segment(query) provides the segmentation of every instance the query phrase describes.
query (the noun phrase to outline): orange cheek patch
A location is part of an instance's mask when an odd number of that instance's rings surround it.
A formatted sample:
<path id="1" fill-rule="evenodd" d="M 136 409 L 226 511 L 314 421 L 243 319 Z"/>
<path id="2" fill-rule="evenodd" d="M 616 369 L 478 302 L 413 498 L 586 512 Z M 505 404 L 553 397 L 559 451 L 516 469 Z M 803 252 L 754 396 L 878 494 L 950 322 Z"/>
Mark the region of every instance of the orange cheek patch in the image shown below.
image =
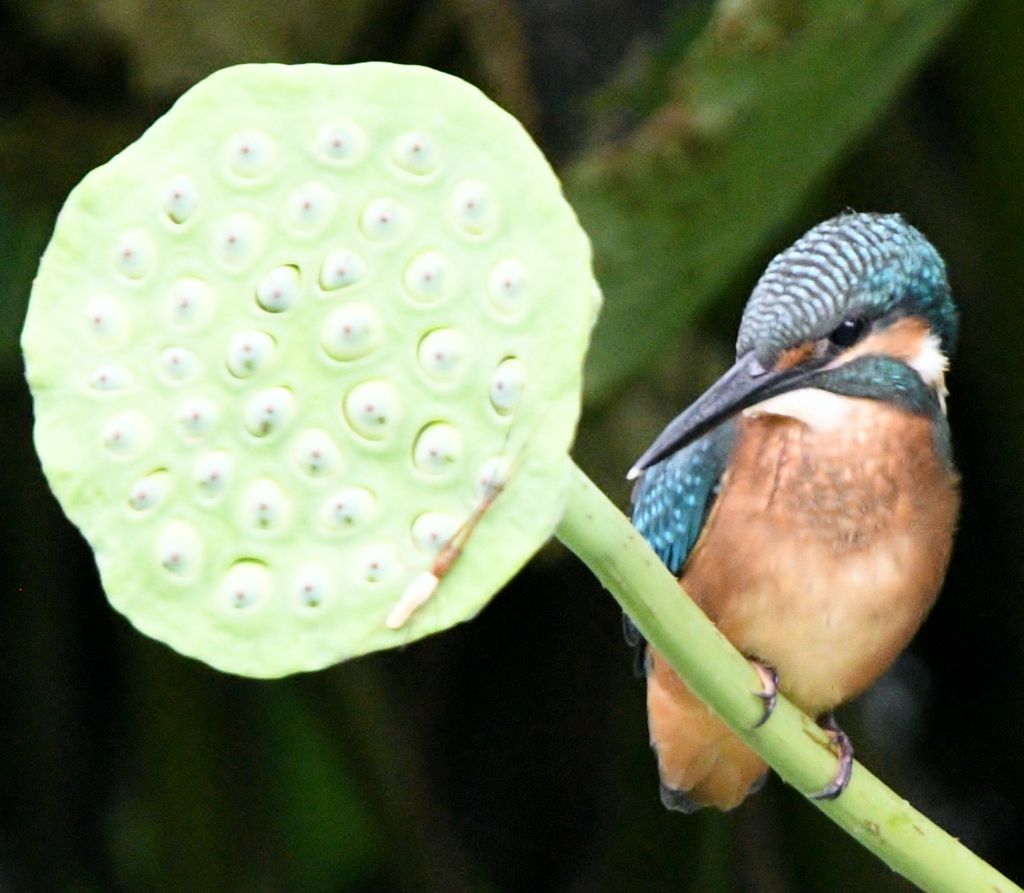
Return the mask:
<path id="1" fill-rule="evenodd" d="M 871 335 L 842 355 L 844 363 L 857 357 L 878 354 L 884 354 L 906 362 L 913 360 L 920 352 L 923 341 L 929 334 L 929 327 L 925 321 L 914 317 L 906 317 Z"/>
<path id="2" fill-rule="evenodd" d="M 775 363 L 773 371 L 783 371 L 797 366 L 814 355 L 815 349 L 815 342 L 806 342 L 795 347 L 783 352 Z"/>

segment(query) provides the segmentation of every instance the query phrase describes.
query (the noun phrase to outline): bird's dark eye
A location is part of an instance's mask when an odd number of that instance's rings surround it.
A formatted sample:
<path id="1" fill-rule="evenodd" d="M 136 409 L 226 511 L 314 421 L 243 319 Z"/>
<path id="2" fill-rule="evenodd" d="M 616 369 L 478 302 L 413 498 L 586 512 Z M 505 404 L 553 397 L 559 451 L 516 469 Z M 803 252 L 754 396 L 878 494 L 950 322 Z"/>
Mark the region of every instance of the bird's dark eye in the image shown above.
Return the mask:
<path id="1" fill-rule="evenodd" d="M 865 322 L 860 319 L 846 319 L 829 335 L 829 341 L 834 345 L 840 348 L 846 348 L 851 346 L 857 342 L 865 330 Z"/>

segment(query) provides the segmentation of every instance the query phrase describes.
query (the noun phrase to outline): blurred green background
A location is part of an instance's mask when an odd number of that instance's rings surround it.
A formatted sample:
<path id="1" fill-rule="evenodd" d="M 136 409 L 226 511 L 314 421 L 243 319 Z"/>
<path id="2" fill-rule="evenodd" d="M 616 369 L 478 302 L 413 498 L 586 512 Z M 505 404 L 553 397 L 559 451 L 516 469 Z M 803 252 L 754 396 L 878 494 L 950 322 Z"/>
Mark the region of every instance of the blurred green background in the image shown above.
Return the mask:
<path id="1" fill-rule="evenodd" d="M 962 339 L 951 377 L 950 411 L 965 495 L 962 527 L 944 596 L 910 650 L 873 690 L 838 714 L 865 763 L 930 816 L 1018 881 L 1024 878 L 1024 606 L 1024 7 L 1010 0 L 676 0 L 291 0 L 0 0 L 0 456 L 0 891 L 223 891 L 321 893 L 388 891 L 897 891 L 910 889 L 777 780 L 733 813 L 680 816 L 663 811 L 647 739 L 642 683 L 632 677 L 615 603 L 563 548 L 550 546 L 476 621 L 394 653 L 366 657 L 321 673 L 268 683 L 220 675 L 138 634 L 104 602 L 89 551 L 50 496 L 36 464 L 17 337 L 36 264 L 65 195 L 78 180 L 140 134 L 183 90 L 216 68 L 243 61 L 395 61 L 428 65 L 466 77 L 523 120 L 557 167 L 595 245 L 597 270 L 609 300 L 588 365 L 588 398 L 577 460 L 626 508 L 625 470 L 654 433 L 728 364 L 740 309 L 764 262 L 812 224 L 845 208 L 904 212 L 944 253 L 962 313 Z"/>

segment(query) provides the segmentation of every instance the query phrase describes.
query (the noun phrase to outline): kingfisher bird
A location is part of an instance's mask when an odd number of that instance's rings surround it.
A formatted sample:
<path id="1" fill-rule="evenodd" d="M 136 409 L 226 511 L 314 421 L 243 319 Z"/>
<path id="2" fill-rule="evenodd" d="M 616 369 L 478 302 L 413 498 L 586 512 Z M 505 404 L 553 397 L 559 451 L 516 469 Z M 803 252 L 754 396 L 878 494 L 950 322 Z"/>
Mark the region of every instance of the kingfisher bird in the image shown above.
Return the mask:
<path id="1" fill-rule="evenodd" d="M 633 523 L 688 593 L 734 645 L 758 667 L 767 719 L 779 690 L 827 729 L 839 755 L 836 776 L 817 797 L 832 798 L 843 792 L 852 768 L 852 745 L 831 717 L 833 708 L 863 691 L 889 667 L 917 631 L 938 594 L 949 560 L 961 500 L 947 422 L 945 377 L 959 322 L 942 259 L 931 243 L 898 215 L 847 212 L 816 226 L 769 263 L 743 310 L 733 367 L 665 428 L 634 466 Z M 632 630 L 643 655 L 651 744 L 656 751 L 664 806 L 687 812 L 709 805 L 731 810 L 762 785 L 769 767 L 686 687 L 660 654 Z"/>

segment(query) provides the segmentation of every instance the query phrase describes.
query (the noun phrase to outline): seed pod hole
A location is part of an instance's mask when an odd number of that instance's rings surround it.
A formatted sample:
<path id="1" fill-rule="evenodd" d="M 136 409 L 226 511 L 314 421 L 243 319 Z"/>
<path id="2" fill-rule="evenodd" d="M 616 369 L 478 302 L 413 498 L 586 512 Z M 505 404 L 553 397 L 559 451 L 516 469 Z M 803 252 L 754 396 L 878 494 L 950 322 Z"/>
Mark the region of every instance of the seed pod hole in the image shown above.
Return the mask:
<path id="1" fill-rule="evenodd" d="M 380 197 L 369 202 L 364 208 L 360 218 L 360 226 L 364 235 L 375 241 L 386 242 L 393 241 L 401 234 L 404 229 L 409 217 L 407 209 L 392 197 Z"/>
<path id="2" fill-rule="evenodd" d="M 115 364 L 109 364 L 98 367 L 89 377 L 89 386 L 96 391 L 118 391 L 127 389 L 133 386 L 135 382 L 134 376 L 130 370 L 123 366 Z"/>
<path id="3" fill-rule="evenodd" d="M 289 388 L 277 386 L 259 392 L 250 397 L 245 406 L 244 415 L 244 424 L 249 433 L 258 438 L 264 438 L 276 433 L 291 421 L 295 410 L 295 401 L 292 392 Z"/>
<path id="4" fill-rule="evenodd" d="M 226 573 L 221 586 L 221 599 L 228 608 L 241 610 L 252 608 L 266 601 L 272 591 L 272 580 L 270 571 L 267 565 L 260 560 L 244 559 L 233 564 Z"/>
<path id="5" fill-rule="evenodd" d="M 435 422 L 423 428 L 417 437 L 413 449 L 413 462 L 418 469 L 430 475 L 441 474 L 457 463 L 462 453 L 462 436 L 454 426 L 445 422 Z"/>
<path id="6" fill-rule="evenodd" d="M 455 380 L 464 369 L 468 350 L 468 342 L 462 332 L 454 328 L 442 328 L 430 331 L 421 340 L 417 349 L 417 359 L 422 370 L 430 379 L 441 382 Z"/>
<path id="7" fill-rule="evenodd" d="M 353 530 L 366 524 L 372 519 L 376 505 L 376 497 L 367 489 L 360 487 L 351 487 L 336 492 L 326 499 L 321 508 L 321 521 L 329 528 L 335 530 Z"/>
<path id="8" fill-rule="evenodd" d="M 217 257 L 224 265 L 234 268 L 244 267 L 255 258 L 259 250 L 263 232 L 262 224 L 252 215 L 245 213 L 235 213 L 222 220 L 216 227 L 214 235 L 214 250 Z"/>
<path id="9" fill-rule="evenodd" d="M 525 365 L 518 359 L 514 357 L 508 357 L 501 361 L 492 376 L 490 390 L 490 400 L 494 409 L 501 415 L 508 415 L 512 413 L 521 401 L 527 378 Z"/>
<path id="10" fill-rule="evenodd" d="M 248 330 L 240 333 L 233 337 L 228 346 L 226 359 L 229 372 L 236 378 L 243 379 L 252 377 L 266 367 L 273 355 L 276 343 L 272 336 L 265 332 L 256 330 Z"/>
<path id="11" fill-rule="evenodd" d="M 192 474 L 199 495 L 202 499 L 212 501 L 218 498 L 224 491 L 232 475 L 234 465 L 232 457 L 228 452 L 221 450 L 215 450 L 206 453 L 198 458 L 193 466 Z"/>
<path id="12" fill-rule="evenodd" d="M 453 190 L 450 201 L 450 209 L 456 225 L 466 232 L 475 235 L 481 235 L 494 226 L 497 215 L 496 202 L 493 192 L 487 184 L 475 179 L 461 181 Z"/>
<path id="13" fill-rule="evenodd" d="M 371 583 L 379 583 L 387 580 L 395 571 L 398 565 L 398 558 L 397 551 L 391 543 L 381 542 L 364 547 L 357 561 L 357 571 L 364 581 Z"/>
<path id="14" fill-rule="evenodd" d="M 290 502 L 283 489 L 275 480 L 268 478 L 259 478 L 246 487 L 242 500 L 242 521 L 245 526 L 253 530 L 266 531 L 280 530 L 288 524 L 290 513 Z"/>
<path id="15" fill-rule="evenodd" d="M 391 157 L 396 166 L 409 173 L 422 176 L 430 173 L 436 168 L 439 156 L 437 148 L 433 140 L 424 133 L 417 131 L 412 131 L 399 136 L 391 146 Z"/>
<path id="16" fill-rule="evenodd" d="M 355 386 L 344 398 L 343 407 L 345 417 L 352 429 L 361 436 L 370 440 L 380 440 L 388 436 L 400 419 L 401 411 L 401 404 L 398 392 L 394 385 L 385 380 L 371 380 Z"/>
<path id="17" fill-rule="evenodd" d="M 315 139 L 316 150 L 323 160 L 340 164 L 352 164 L 359 160 L 365 149 L 366 138 L 360 128 L 350 121 L 336 121 L 323 124 L 318 130 Z"/>
<path id="18" fill-rule="evenodd" d="M 253 129 L 249 129 L 238 133 L 227 141 L 224 151 L 225 161 L 229 170 L 237 176 L 244 178 L 256 178 L 268 172 L 273 166 L 277 153 L 277 146 L 274 140 L 264 132 Z"/>
<path id="19" fill-rule="evenodd" d="M 175 346 L 164 349 L 159 356 L 159 367 L 165 379 L 169 382 L 185 382 L 195 377 L 199 370 L 199 360 L 192 352 L 182 347 Z"/>
<path id="20" fill-rule="evenodd" d="M 217 407 L 211 400 L 203 397 L 192 397 L 179 404 L 175 412 L 175 419 L 180 435 L 189 440 L 202 439 L 208 435 L 216 422 L 219 414 Z"/>
<path id="21" fill-rule="evenodd" d="M 460 520 L 453 515 L 445 512 L 425 512 L 414 519 L 411 529 L 411 536 L 414 544 L 422 551 L 433 556 L 445 543 L 449 542 L 460 526 Z"/>
<path id="22" fill-rule="evenodd" d="M 128 501 L 129 507 L 135 511 L 140 513 L 152 508 L 163 502 L 169 493 L 172 480 L 166 469 L 158 469 L 141 478 L 133 484 L 129 492 Z"/>
<path id="23" fill-rule="evenodd" d="M 335 198 L 331 190 L 321 183 L 315 182 L 308 182 L 295 189 L 288 198 L 286 209 L 286 218 L 299 234 L 310 234 L 320 231 L 330 220 L 334 213 Z"/>
<path id="24" fill-rule="evenodd" d="M 507 258 L 498 262 L 489 273 L 487 281 L 487 293 L 491 306 L 502 315 L 512 317 L 521 315 L 527 309 L 529 296 L 529 275 L 526 265 L 518 258 Z"/>
<path id="25" fill-rule="evenodd" d="M 295 602 L 303 609 L 315 609 L 320 607 L 331 597 L 333 589 L 331 575 L 327 567 L 319 562 L 310 562 L 303 565 L 296 574 L 293 583 L 293 590 Z"/>
<path id="26" fill-rule="evenodd" d="M 156 252 L 151 238 L 145 231 L 135 229 L 125 232 L 118 238 L 114 253 L 114 262 L 117 269 L 123 276 L 135 280 L 141 279 L 147 275 L 154 265 Z"/>
<path id="27" fill-rule="evenodd" d="M 169 218 L 176 224 L 183 224 L 192 216 L 198 203 L 198 189 L 193 179 L 185 174 L 176 174 L 166 184 L 161 195 L 161 206 Z"/>
<path id="28" fill-rule="evenodd" d="M 347 249 L 339 249 L 329 253 L 325 258 L 322 264 L 319 277 L 320 286 L 326 291 L 331 291 L 347 287 L 359 281 L 366 275 L 367 267 L 365 260 L 360 256 Z"/>
<path id="29" fill-rule="evenodd" d="M 304 431 L 296 438 L 292 451 L 294 459 L 300 471 L 311 478 L 321 478 L 329 476 L 337 471 L 341 462 L 340 452 L 332 436 L 323 428 L 311 428 Z"/>
<path id="30" fill-rule="evenodd" d="M 351 302 L 332 311 L 325 319 L 320 331 L 320 344 L 327 355 L 336 361 L 349 362 L 364 357 L 376 350 L 383 343 L 384 333 L 384 325 L 378 311 L 366 302 Z"/>
<path id="31" fill-rule="evenodd" d="M 156 542 L 156 559 L 159 565 L 168 575 L 178 578 L 191 577 L 198 573 L 201 567 L 202 553 L 202 542 L 195 528 L 187 522 L 178 519 L 165 526 L 158 536 Z"/>
<path id="32" fill-rule="evenodd" d="M 205 281 L 192 277 L 183 277 L 173 284 L 167 294 L 167 311 L 171 324 L 182 329 L 197 329 L 207 322 L 212 310 L 212 291 Z"/>

